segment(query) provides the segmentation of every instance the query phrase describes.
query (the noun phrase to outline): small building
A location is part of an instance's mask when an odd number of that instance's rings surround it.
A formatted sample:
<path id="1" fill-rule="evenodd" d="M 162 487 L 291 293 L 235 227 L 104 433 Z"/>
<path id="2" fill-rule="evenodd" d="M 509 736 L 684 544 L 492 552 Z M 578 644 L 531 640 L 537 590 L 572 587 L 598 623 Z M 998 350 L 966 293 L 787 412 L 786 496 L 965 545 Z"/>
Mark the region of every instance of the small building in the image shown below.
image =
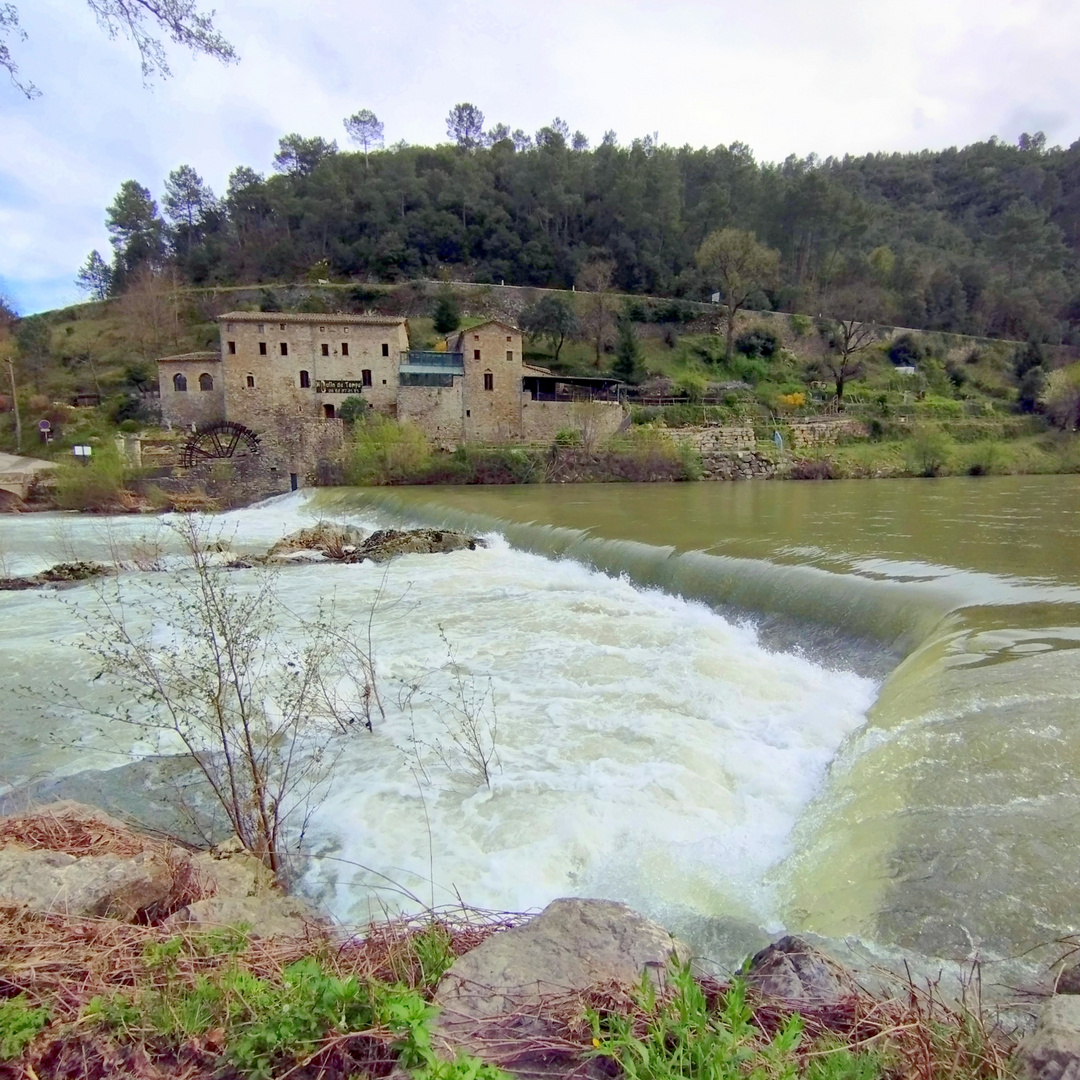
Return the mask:
<path id="1" fill-rule="evenodd" d="M 219 317 L 221 351 L 163 357 L 158 362 L 162 415 L 166 422 L 183 428 L 230 421 L 250 429 L 282 456 L 289 471 L 305 473 L 343 437 L 339 413 L 343 400 L 358 396 L 380 413 L 417 424 L 437 447 L 452 448 L 464 443 L 550 443 L 559 431 L 575 425 L 584 404 L 591 403 L 587 425 L 601 436 L 616 432 L 624 417 L 617 379 L 563 377 L 523 361 L 521 330 L 498 319 L 459 331 L 433 351 L 410 350 L 407 319 L 387 316 L 231 312 Z"/>

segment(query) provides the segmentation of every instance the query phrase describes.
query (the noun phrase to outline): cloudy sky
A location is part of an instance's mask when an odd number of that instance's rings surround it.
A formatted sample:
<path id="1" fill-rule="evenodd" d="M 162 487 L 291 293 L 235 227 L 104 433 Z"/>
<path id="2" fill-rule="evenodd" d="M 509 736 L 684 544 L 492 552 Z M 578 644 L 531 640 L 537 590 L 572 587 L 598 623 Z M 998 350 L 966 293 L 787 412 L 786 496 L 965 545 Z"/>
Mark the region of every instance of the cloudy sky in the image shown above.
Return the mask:
<path id="1" fill-rule="evenodd" d="M 0 80 L 0 288 L 24 314 L 78 299 L 72 276 L 92 248 L 109 251 L 103 211 L 124 179 L 136 178 L 159 196 L 164 176 L 179 164 L 190 163 L 219 193 L 236 164 L 268 171 L 279 135 L 292 131 L 345 141 L 341 118 L 364 106 L 385 122 L 387 142 L 431 143 L 445 140 L 445 115 L 454 102 L 473 101 L 494 121 L 533 131 L 558 115 L 596 142 L 611 128 L 622 142 L 655 131 L 664 143 L 704 145 L 744 141 L 765 161 L 814 151 L 822 155 L 960 145 L 996 134 L 1012 142 L 1022 131 L 1045 130 L 1050 144 L 1068 145 L 1080 137 L 1080 5 L 1062 0 L 696 0 L 274 0 L 217 0 L 219 25 L 241 55 L 231 68 L 172 49 L 173 79 L 144 87 L 134 47 L 101 34 L 83 0 L 19 0 L 27 42 L 12 44 L 23 72 L 43 93 L 29 102 Z"/>

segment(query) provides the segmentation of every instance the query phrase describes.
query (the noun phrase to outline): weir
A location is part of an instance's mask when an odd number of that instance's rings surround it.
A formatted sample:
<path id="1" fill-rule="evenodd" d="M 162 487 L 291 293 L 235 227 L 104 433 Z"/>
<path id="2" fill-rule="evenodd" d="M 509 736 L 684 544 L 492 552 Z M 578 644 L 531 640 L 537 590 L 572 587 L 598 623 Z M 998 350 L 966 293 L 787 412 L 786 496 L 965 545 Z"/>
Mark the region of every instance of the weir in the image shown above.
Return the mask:
<path id="1" fill-rule="evenodd" d="M 217 519 L 237 550 L 263 551 L 282 534 L 319 517 L 344 517 L 367 528 L 402 523 L 452 526 L 492 537 L 488 550 L 400 560 L 383 569 L 364 566 L 289 567 L 280 577 L 284 604 L 309 615 L 331 599 L 341 616 L 361 624 L 380 589 L 395 602 L 374 624 L 382 671 L 392 687 L 425 687 L 340 761 L 331 798 L 312 821 L 309 889 L 350 920 L 404 900 L 381 891 L 381 874 L 427 904 L 460 896 L 489 908 L 530 908 L 567 893 L 623 899 L 684 934 L 712 959 L 735 962 L 762 934 L 787 928 L 946 958 L 1014 956 L 1073 929 L 1078 884 L 1072 841 L 1080 798 L 1080 569 L 1074 559 L 1080 482 L 1057 477 L 941 484 L 665 485 L 553 490 L 328 490 L 276 500 Z M 445 634 L 463 670 L 490 686 L 498 704 L 502 767 L 488 789 L 434 766 L 421 784 L 407 763 L 410 740 L 435 741 L 445 673 Z M 76 589 L 63 596 L 13 594 L 0 598 L 0 691 L 35 678 L 60 679 L 92 707 L 102 686 L 73 661 L 71 603 L 92 611 L 89 593 Z M 31 700 L 13 699 L 4 780 L 92 769 L 104 789 L 111 760 L 88 718 L 45 714 L 81 748 L 73 754 L 42 741 L 42 708 Z M 159 526 L 144 519 L 101 521 L 54 518 L 55 528 L 85 556 L 104 558 L 119 534 L 132 539 Z M 11 572 L 33 572 L 52 562 L 38 520 L 0 523 Z"/>

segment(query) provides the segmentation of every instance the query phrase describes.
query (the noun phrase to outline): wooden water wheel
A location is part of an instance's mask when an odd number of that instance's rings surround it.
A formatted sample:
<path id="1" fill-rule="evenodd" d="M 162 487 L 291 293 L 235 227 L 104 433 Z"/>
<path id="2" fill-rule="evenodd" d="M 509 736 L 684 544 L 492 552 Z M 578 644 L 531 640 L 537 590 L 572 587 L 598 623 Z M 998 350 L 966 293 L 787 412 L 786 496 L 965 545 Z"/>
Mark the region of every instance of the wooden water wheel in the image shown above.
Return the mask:
<path id="1" fill-rule="evenodd" d="M 182 450 L 180 463 L 184 467 L 190 467 L 211 460 L 258 454 L 258 435 L 250 429 L 234 421 L 218 421 L 198 428 L 187 441 Z"/>

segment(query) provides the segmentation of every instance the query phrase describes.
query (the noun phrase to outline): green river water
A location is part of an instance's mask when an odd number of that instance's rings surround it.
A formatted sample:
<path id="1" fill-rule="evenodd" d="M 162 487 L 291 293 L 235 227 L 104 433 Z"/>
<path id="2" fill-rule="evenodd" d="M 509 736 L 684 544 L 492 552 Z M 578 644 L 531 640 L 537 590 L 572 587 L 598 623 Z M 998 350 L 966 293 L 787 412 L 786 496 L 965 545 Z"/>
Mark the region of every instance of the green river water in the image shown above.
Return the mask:
<path id="1" fill-rule="evenodd" d="M 325 511 L 374 506 L 384 517 L 498 532 L 516 549 L 577 563 L 750 620 L 773 649 L 800 652 L 827 666 L 853 668 L 880 680 L 880 690 L 864 725 L 844 738 L 816 796 L 795 825 L 789 853 L 769 871 L 785 927 L 840 939 L 848 935 L 933 956 L 1016 955 L 1080 926 L 1080 624 L 1080 478 L 1056 476 L 866 482 L 543 486 L 325 492 L 318 499 Z"/>

